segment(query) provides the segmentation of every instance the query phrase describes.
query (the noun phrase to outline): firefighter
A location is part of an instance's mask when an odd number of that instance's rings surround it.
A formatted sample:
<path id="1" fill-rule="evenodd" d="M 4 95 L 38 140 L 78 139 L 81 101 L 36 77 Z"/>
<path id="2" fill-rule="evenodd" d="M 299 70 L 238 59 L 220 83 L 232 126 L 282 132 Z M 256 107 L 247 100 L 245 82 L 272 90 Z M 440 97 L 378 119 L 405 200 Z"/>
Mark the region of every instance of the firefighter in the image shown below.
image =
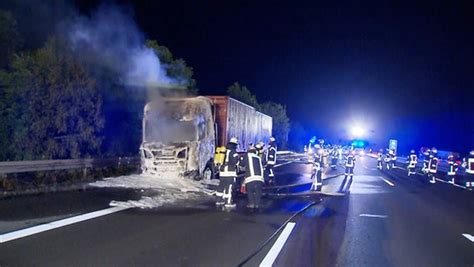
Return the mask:
<path id="1" fill-rule="evenodd" d="M 382 162 L 383 160 L 383 149 L 380 149 L 377 155 L 377 169 L 382 170 L 383 166 L 382 168 L 383 164 Z"/>
<path id="2" fill-rule="evenodd" d="M 348 184 L 350 185 L 352 183 L 353 175 L 355 164 L 355 151 L 353 150 L 351 150 L 346 157 L 345 170 L 345 176 L 341 186 L 342 186 L 343 189 L 347 181 L 348 176 L 349 178 Z"/>
<path id="3" fill-rule="evenodd" d="M 244 182 L 246 189 L 248 200 L 247 208 L 254 209 L 258 209 L 260 206 L 262 192 L 262 188 L 264 183 L 263 172 L 264 170 L 262 164 L 261 158 L 257 155 L 257 151 L 255 147 L 250 147 L 242 162 L 242 166 L 245 166 L 245 176 Z"/>
<path id="4" fill-rule="evenodd" d="M 319 191 L 321 190 L 322 184 L 322 155 L 323 151 L 324 150 L 320 149 L 314 153 L 313 160 L 313 170 L 311 178 L 313 181 L 310 190 Z"/>
<path id="5" fill-rule="evenodd" d="M 261 159 L 263 162 L 264 152 L 264 143 L 262 141 L 258 142 L 255 146 L 255 147 L 257 154 Z"/>
<path id="6" fill-rule="evenodd" d="M 458 169 L 458 165 L 456 161 L 454 159 L 454 155 L 450 154 L 448 157 L 448 171 L 447 173 L 449 182 L 453 184 L 455 183 L 455 179 L 456 173 Z"/>
<path id="7" fill-rule="evenodd" d="M 384 158 L 384 161 L 386 165 L 386 169 L 389 170 L 391 169 L 392 163 L 391 165 L 392 157 L 392 150 L 388 150 L 387 148 L 387 152 Z"/>
<path id="8" fill-rule="evenodd" d="M 423 163 L 422 172 L 426 174 L 428 171 L 429 162 L 431 154 L 431 151 L 428 149 L 423 152 Z"/>
<path id="9" fill-rule="evenodd" d="M 334 146 L 331 151 L 330 153 L 331 161 L 331 167 L 334 171 L 337 167 L 338 159 L 338 152 L 336 147 Z"/>
<path id="10" fill-rule="evenodd" d="M 407 158 L 407 164 L 408 176 L 413 175 L 411 174 L 416 174 L 416 167 L 418 159 L 417 154 L 416 156 L 415 150 L 411 150 L 410 153 L 410 154 Z"/>
<path id="11" fill-rule="evenodd" d="M 428 168 L 428 176 L 430 179 L 430 183 L 434 184 L 435 182 L 436 184 L 436 177 L 438 165 L 439 160 L 437 156 L 437 150 L 436 148 L 432 148 L 431 150 L 431 154 L 429 159 Z"/>
<path id="12" fill-rule="evenodd" d="M 269 184 L 273 184 L 275 182 L 274 179 L 274 173 L 273 169 L 276 163 L 277 153 L 277 149 L 275 141 L 276 141 L 274 137 L 270 137 L 269 141 L 268 148 L 266 155 L 266 159 L 265 170 L 267 179 Z"/>
<path id="13" fill-rule="evenodd" d="M 216 203 L 216 205 L 224 205 L 229 208 L 235 207 L 235 204 L 233 202 L 232 197 L 235 185 L 237 174 L 237 166 L 239 163 L 240 156 L 236 151 L 238 143 L 237 137 L 232 137 L 226 146 L 226 150 L 223 164 L 220 166 L 220 170 L 219 174 L 220 180 L 218 192 L 216 195 L 221 198 Z"/>
<path id="14" fill-rule="evenodd" d="M 470 153 L 468 157 L 464 159 L 463 166 L 465 168 L 466 176 L 466 188 L 471 191 L 474 189 L 474 150 L 472 151 L 470 151 Z"/>
<path id="15" fill-rule="evenodd" d="M 390 165 L 392 166 L 390 166 L 392 169 L 395 168 L 396 159 L 397 159 L 396 155 L 395 150 L 391 149 L 389 155 L 390 153 Z"/>

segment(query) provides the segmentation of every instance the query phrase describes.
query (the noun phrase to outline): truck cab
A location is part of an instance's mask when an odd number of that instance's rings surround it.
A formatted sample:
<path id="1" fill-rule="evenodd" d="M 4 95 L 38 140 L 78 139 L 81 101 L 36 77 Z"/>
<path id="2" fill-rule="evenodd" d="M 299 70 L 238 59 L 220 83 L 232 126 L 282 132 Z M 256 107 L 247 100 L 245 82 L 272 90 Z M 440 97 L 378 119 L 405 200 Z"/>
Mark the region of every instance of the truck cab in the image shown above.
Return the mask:
<path id="1" fill-rule="evenodd" d="M 151 175 L 159 175 L 170 172 L 177 173 L 183 176 L 190 176 L 194 178 L 199 178 L 203 176 L 206 168 L 212 161 L 215 149 L 215 142 L 214 121 L 212 116 L 211 101 L 204 97 L 194 97 L 192 98 L 168 98 L 148 103 L 144 108 L 143 127 L 143 136 L 140 151 L 142 163 L 142 169 L 143 173 Z"/>

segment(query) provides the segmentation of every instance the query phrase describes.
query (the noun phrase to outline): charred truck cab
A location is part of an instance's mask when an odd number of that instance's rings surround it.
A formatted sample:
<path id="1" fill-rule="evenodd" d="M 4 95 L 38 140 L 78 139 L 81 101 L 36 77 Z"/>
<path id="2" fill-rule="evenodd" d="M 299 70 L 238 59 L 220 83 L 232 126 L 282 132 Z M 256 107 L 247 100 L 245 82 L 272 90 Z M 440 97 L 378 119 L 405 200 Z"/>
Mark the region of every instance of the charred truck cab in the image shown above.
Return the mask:
<path id="1" fill-rule="evenodd" d="M 238 138 L 241 145 L 240 150 L 244 151 L 248 144 L 266 140 L 271 136 L 272 124 L 272 118 L 257 111 L 252 107 L 226 96 L 214 96 L 204 97 L 200 96 L 188 98 L 164 98 L 147 104 L 144 109 L 143 124 L 143 137 L 140 149 L 141 161 L 141 167 L 144 174 L 158 176 L 164 173 L 175 173 L 196 179 L 213 179 L 221 161 L 222 150 L 225 154 L 225 144 L 233 135 Z"/>

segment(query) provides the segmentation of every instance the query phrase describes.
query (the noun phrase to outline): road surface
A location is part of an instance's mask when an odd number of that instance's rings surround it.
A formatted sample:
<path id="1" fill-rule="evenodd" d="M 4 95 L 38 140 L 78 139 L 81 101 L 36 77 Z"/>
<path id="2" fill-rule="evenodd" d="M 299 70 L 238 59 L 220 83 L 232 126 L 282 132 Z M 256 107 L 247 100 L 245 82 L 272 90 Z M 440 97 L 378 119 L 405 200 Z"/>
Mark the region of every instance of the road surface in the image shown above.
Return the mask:
<path id="1" fill-rule="evenodd" d="M 110 209 L 109 204 L 112 200 L 140 199 L 141 190 L 100 188 L 81 191 L 4 199 L 0 201 L 0 266 L 239 266 L 257 266 L 268 263 L 277 266 L 474 266 L 474 193 L 440 182 L 431 186 L 423 177 L 407 177 L 401 168 L 386 173 L 375 170 L 375 160 L 366 156 L 357 161 L 353 182 L 344 194 L 338 192 L 343 182 L 343 168 L 327 171 L 322 194 L 308 194 L 311 166 L 296 159 L 282 162 L 276 169 L 278 185 L 303 184 L 298 186 L 272 188 L 264 199 L 262 209 L 257 212 L 246 211 L 244 198 L 239 198 L 236 210 L 224 211 L 216 208 L 211 199 L 207 198 L 193 205 L 168 205 L 151 209 L 130 208 L 106 214 L 93 213 Z M 45 226 L 49 230 L 17 237 L 14 230 L 31 229 L 36 225 Z M 77 222 L 66 224 L 64 218 L 80 218 Z"/>

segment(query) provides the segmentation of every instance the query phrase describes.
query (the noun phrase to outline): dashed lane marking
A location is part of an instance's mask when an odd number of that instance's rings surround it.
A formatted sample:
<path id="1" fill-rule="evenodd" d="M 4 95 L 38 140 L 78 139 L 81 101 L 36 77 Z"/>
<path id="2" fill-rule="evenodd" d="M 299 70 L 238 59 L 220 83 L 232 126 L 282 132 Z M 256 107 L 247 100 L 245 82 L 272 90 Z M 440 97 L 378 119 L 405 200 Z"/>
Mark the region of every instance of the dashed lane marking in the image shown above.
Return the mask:
<path id="1" fill-rule="evenodd" d="M 466 238 L 472 242 L 474 242 L 474 236 L 473 236 L 469 234 L 463 233 L 462 235 Z"/>
<path id="2" fill-rule="evenodd" d="M 358 216 L 363 217 L 379 218 L 386 218 L 389 216 L 385 215 L 369 214 L 361 214 Z"/>
<path id="3" fill-rule="evenodd" d="M 262 267 L 271 267 L 273 264 L 284 245 L 291 233 L 296 224 L 296 223 L 292 222 L 288 222 L 287 224 L 278 238 L 259 266 Z"/>
<path id="4" fill-rule="evenodd" d="M 394 185 L 395 184 L 390 181 L 386 179 L 381 176 L 377 176 L 384 181 L 384 182 L 393 187 Z"/>
<path id="5" fill-rule="evenodd" d="M 129 207 L 114 207 L 105 209 L 93 212 L 72 217 L 48 223 L 35 226 L 0 235 L 0 243 L 3 243 L 17 239 L 29 236 L 43 232 L 58 228 L 80 222 L 103 216 L 124 210 L 129 209 Z"/>

